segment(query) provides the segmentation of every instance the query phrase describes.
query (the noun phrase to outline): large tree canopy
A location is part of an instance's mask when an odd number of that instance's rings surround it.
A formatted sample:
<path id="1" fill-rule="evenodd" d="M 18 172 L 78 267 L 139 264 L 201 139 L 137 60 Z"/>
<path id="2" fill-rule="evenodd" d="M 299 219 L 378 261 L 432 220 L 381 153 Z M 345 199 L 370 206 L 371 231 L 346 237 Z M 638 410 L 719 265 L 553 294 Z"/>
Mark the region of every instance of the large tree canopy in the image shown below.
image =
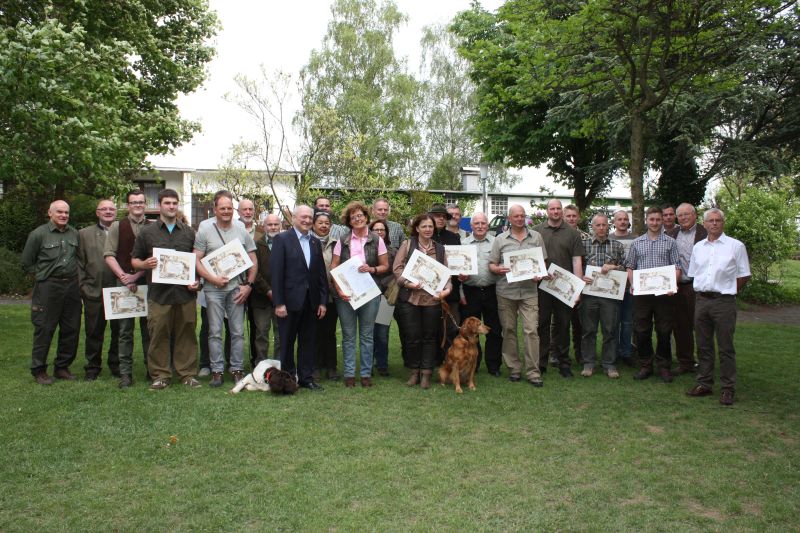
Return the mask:
<path id="1" fill-rule="evenodd" d="M 796 35 L 797 13 L 794 2 L 782 3 L 776 0 L 638 0 L 630 2 L 611 0 L 509 0 L 493 16 L 476 7 L 460 15 L 455 26 L 475 75 L 483 80 L 479 108 L 479 124 L 502 117 L 495 132 L 486 135 L 487 152 L 506 158 L 524 157 L 533 162 L 548 158 L 548 150 L 562 138 L 576 138 L 590 144 L 603 140 L 602 147 L 610 152 L 606 162 L 621 161 L 627 166 L 634 208 L 634 228 L 643 231 L 645 171 L 655 159 L 659 168 L 681 169 L 685 179 L 695 179 L 685 158 L 694 156 L 700 145 L 708 145 L 723 127 L 753 116 L 758 109 L 780 109 L 779 103 L 768 98 L 747 99 L 747 92 L 757 92 L 766 78 L 752 73 L 767 70 L 779 71 L 778 59 L 792 54 L 792 40 L 780 34 Z M 661 148 L 669 144 L 685 153 L 667 158 Z M 726 154 L 731 143 L 721 139 L 713 145 Z M 702 187 L 711 176 L 707 173 L 698 178 Z M 735 135 L 737 141 L 747 141 L 747 135 Z M 768 123 L 777 125 L 775 118 L 767 114 Z M 782 95 L 780 103 L 792 102 Z"/>
<path id="2" fill-rule="evenodd" d="M 414 114 L 418 85 L 415 79 L 406 72 L 405 65 L 394 56 L 393 36 L 405 19 L 391 0 L 378 4 L 373 0 L 337 0 L 331 8 L 332 18 L 320 49 L 312 51 L 309 61 L 301 73 L 303 108 L 295 121 L 307 143 L 305 151 L 314 156 L 314 161 L 305 165 L 309 173 L 304 179 L 315 181 L 327 179 L 327 185 L 362 186 L 394 186 L 417 177 L 415 149 L 419 140 Z"/>
<path id="3" fill-rule="evenodd" d="M 175 101 L 178 96 L 195 90 L 205 78 L 205 66 L 214 53 L 207 40 L 215 34 L 217 22 L 204 0 L 132 0 L 127 2 L 12 0 L 0 5 L 0 177 L 6 185 L 21 184 L 45 197 L 62 197 L 66 191 L 108 194 L 122 187 L 129 172 L 139 170 L 148 154 L 165 153 L 191 138 L 199 125 L 181 119 Z"/>

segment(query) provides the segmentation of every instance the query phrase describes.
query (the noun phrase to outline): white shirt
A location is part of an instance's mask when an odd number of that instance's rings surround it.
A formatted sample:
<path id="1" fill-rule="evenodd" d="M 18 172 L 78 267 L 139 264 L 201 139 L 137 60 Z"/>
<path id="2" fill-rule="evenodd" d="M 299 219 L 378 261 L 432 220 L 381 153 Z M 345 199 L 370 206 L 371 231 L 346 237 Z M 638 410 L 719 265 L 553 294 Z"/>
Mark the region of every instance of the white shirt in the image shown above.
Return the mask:
<path id="1" fill-rule="evenodd" d="M 749 261 L 745 246 L 739 241 L 722 233 L 716 241 L 703 240 L 694 245 L 688 269 L 688 276 L 693 278 L 693 287 L 696 292 L 716 292 L 728 295 L 737 295 L 737 279 L 750 276 Z"/>

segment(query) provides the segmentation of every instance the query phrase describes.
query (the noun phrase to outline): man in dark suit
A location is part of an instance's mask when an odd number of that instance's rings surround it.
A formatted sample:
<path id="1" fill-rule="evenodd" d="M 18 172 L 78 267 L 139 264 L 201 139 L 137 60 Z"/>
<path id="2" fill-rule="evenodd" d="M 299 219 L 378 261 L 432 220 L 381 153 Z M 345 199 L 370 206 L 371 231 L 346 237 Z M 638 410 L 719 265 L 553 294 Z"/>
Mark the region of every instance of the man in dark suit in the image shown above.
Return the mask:
<path id="1" fill-rule="evenodd" d="M 693 278 L 688 276 L 689 264 L 694 244 L 706 238 L 708 233 L 703 226 L 696 223 L 697 219 L 695 208 L 691 204 L 681 203 L 676 210 L 678 222 L 672 229 L 666 230 L 665 234 L 675 239 L 677 244 L 681 274 L 678 284 L 678 291 L 673 299 L 673 334 L 675 342 L 678 365 L 673 374 L 678 375 L 693 372 L 695 367 L 694 319 L 695 315 L 695 292 L 693 288 Z"/>
<path id="2" fill-rule="evenodd" d="M 291 373 L 297 372 L 299 386 L 315 391 L 324 389 L 312 378 L 317 320 L 325 317 L 328 287 L 320 240 L 311 234 L 313 215 L 311 208 L 305 205 L 298 205 L 292 215 L 292 228 L 276 235 L 273 241 L 270 259 L 272 282 L 272 300 L 278 321 L 282 369 Z M 294 346 L 297 338 L 297 365 L 295 368 Z"/>

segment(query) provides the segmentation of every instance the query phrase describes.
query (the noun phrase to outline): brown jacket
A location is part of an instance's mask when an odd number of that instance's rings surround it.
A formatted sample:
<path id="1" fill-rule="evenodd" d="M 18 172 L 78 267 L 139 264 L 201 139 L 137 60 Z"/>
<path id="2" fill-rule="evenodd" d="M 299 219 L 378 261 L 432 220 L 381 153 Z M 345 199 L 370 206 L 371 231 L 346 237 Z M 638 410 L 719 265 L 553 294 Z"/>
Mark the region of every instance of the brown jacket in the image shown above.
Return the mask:
<path id="1" fill-rule="evenodd" d="M 271 252 L 266 240 L 266 234 L 257 230 L 254 237 L 256 248 L 255 252 L 258 264 L 258 268 L 254 284 L 253 291 L 249 299 L 250 305 L 255 308 L 265 308 L 273 306 L 268 294 L 271 289 L 270 258 Z"/>

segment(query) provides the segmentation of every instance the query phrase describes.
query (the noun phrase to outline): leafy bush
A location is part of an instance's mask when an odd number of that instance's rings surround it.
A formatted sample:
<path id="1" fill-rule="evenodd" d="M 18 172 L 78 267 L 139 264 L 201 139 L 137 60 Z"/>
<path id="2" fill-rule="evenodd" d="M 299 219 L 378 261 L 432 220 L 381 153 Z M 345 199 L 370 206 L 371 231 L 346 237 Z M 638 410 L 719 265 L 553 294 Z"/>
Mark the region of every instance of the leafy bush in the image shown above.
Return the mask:
<path id="1" fill-rule="evenodd" d="M 37 217 L 33 203 L 27 192 L 21 188 L 14 188 L 0 199 L 0 247 L 17 252 L 21 252 L 23 248 L 29 232 L 42 222 L 43 217 Z"/>
<path id="2" fill-rule="evenodd" d="M 792 256 L 797 240 L 797 230 L 795 219 L 797 212 L 797 205 L 794 198 L 789 193 L 782 191 L 769 191 L 753 187 L 746 190 L 736 202 L 731 202 L 731 206 L 726 206 L 726 215 L 725 232 L 744 243 L 747 249 L 754 281 L 764 286 L 768 286 L 770 267 Z M 764 289 L 765 294 L 771 289 Z"/>
<path id="3" fill-rule="evenodd" d="M 24 273 L 21 264 L 21 254 L 15 252 L 0 246 L 0 294 L 27 295 L 32 287 L 32 281 L 30 277 Z"/>

